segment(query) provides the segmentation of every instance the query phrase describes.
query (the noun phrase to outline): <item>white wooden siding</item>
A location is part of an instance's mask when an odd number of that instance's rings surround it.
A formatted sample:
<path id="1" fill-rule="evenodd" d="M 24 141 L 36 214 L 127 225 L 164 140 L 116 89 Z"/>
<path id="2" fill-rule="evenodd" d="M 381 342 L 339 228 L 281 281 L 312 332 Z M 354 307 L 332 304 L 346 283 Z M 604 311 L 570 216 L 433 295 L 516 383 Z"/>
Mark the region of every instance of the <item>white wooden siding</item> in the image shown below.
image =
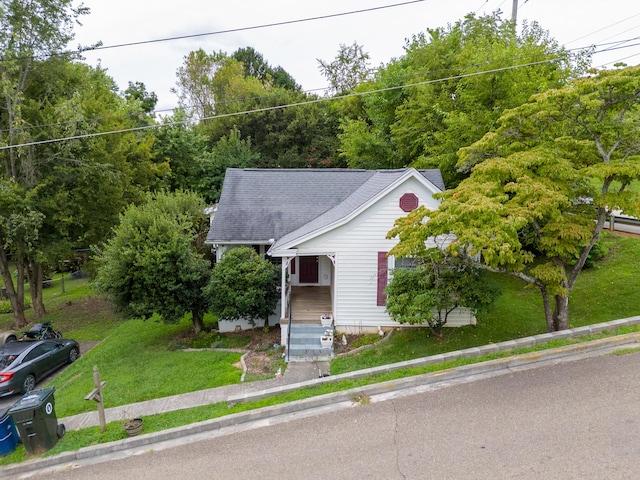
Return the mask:
<path id="1" fill-rule="evenodd" d="M 346 224 L 297 246 L 297 255 L 335 254 L 334 289 L 334 318 L 338 328 L 353 330 L 377 330 L 378 326 L 386 327 L 398 325 L 387 314 L 384 306 L 376 306 L 377 290 L 377 252 L 387 252 L 397 243 L 397 239 L 386 239 L 387 234 L 393 226 L 396 219 L 407 214 L 399 206 L 400 197 L 406 193 L 415 193 L 419 199 L 420 203 L 430 209 L 437 209 L 438 203 L 420 182 L 412 178 L 380 199 L 376 203 Z M 393 262 L 390 258 L 389 272 L 393 267 Z"/>

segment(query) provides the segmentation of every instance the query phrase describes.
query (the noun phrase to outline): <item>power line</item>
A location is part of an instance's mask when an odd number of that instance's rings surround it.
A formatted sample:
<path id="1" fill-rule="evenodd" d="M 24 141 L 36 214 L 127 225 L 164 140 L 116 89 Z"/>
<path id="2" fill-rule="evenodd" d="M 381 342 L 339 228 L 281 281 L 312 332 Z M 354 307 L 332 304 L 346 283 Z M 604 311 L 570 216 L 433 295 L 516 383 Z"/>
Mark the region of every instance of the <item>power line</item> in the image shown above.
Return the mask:
<path id="1" fill-rule="evenodd" d="M 293 107 L 315 104 L 323 102 L 343 99 L 390 91 L 453 80 L 493 73 L 552 62 L 557 60 L 562 57 L 554 57 L 548 59 L 522 64 L 503 67 L 476 72 L 451 76 L 443 78 L 390 87 L 363 92 L 355 92 L 328 98 L 321 98 L 288 104 L 268 107 L 226 114 L 216 115 L 199 119 L 204 121 L 270 111 Z M 33 146 L 102 136 L 113 134 L 124 133 L 154 129 L 178 125 L 184 125 L 190 121 L 187 120 L 164 123 L 103 132 L 89 133 L 54 139 L 50 139 L 30 142 L 14 145 L 1 146 L 0 151 L 7 150 L 14 148 Z"/>
<path id="2" fill-rule="evenodd" d="M 411 0 L 399 3 L 345 12 L 317 16 L 258 25 L 203 33 L 169 37 L 158 39 L 124 43 L 105 46 L 91 47 L 84 49 L 80 49 L 80 52 L 102 50 L 141 45 L 171 41 L 194 38 L 253 30 L 281 26 L 327 19 L 375 11 L 423 2 L 428 0 Z"/>
<path id="3" fill-rule="evenodd" d="M 24 126 L 13 130 L 21 132 L 42 128 L 79 124 L 85 122 L 95 122 L 104 120 L 133 117 L 146 113 L 141 111 L 128 113 L 116 115 L 107 115 L 90 118 L 53 123 Z M 317 92 L 328 91 L 328 86 L 323 88 L 311 89 L 298 92 L 289 91 L 276 94 L 272 94 L 254 97 L 248 97 L 226 101 L 217 102 L 216 104 L 221 106 L 236 103 L 277 98 L 279 96 L 285 96 L 292 93 L 309 94 L 314 94 Z M 636 46 L 638 44 L 624 45 L 626 43 L 639 40 L 640 36 L 622 40 L 566 50 L 567 52 L 580 51 L 597 47 L 604 49 L 592 53 L 595 54 Z M 419 71 L 404 75 L 406 77 L 415 77 L 450 72 L 454 69 L 437 69 L 439 70 Z M 148 114 L 155 114 L 172 111 L 176 108 L 167 108 L 152 111 Z M 495 61 L 506 62 L 517 61 L 523 57 L 511 57 L 513 58 L 496 59 Z M 478 67 L 483 67 L 478 64 L 470 64 L 459 68 Z M 0 133 L 9 131 L 9 129 L 0 129 Z M 185 106 L 186 111 L 193 107 Z M 636 55 L 631 55 L 624 58 L 630 58 Z"/>

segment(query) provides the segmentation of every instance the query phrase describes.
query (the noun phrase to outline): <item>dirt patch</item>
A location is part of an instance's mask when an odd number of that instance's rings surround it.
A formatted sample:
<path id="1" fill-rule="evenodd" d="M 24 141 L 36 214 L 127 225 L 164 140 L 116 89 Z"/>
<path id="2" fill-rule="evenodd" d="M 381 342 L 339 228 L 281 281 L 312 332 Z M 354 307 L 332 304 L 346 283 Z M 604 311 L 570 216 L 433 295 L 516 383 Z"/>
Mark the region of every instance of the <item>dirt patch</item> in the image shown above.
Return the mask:
<path id="1" fill-rule="evenodd" d="M 280 345 L 281 337 L 281 332 L 279 326 L 269 328 L 271 329 L 267 332 L 260 328 L 248 332 L 251 338 L 250 344 L 246 347 L 249 352 L 244 359 L 248 377 L 257 377 L 275 375 L 282 362 L 282 353 L 285 349 Z"/>

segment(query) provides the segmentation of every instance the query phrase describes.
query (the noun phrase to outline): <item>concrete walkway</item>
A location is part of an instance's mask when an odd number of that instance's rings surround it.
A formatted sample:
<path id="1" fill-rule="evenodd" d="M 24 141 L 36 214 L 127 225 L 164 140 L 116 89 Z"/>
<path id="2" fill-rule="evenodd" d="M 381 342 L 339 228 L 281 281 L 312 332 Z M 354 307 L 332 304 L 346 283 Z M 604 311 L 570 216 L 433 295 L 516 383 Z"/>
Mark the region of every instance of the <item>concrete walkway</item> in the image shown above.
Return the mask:
<path id="1" fill-rule="evenodd" d="M 256 396 L 260 396 L 260 392 L 269 391 L 289 385 L 302 383 L 319 378 L 321 372 L 326 373 L 328 369 L 328 362 L 293 362 L 288 364 L 282 377 L 265 380 L 230 385 L 161 398 L 122 406 L 105 409 L 106 423 L 116 421 L 185 409 L 227 401 L 232 398 L 246 398 Z M 68 431 L 99 425 L 97 407 L 95 411 L 58 419 L 59 423 L 63 423 Z"/>

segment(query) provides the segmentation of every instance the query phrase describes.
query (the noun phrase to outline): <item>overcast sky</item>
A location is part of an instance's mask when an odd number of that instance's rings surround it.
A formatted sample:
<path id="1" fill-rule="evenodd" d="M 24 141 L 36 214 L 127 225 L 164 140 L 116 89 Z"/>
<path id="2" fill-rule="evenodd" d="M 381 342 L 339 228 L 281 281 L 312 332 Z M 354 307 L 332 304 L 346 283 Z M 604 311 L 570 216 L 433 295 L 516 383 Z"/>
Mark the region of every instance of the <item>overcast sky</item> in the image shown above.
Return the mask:
<path id="1" fill-rule="evenodd" d="M 125 89 L 129 81 L 140 81 L 159 96 L 158 110 L 176 107 L 177 101 L 169 89 L 175 85 L 175 72 L 190 51 L 202 48 L 208 52 L 221 50 L 230 54 L 241 47 L 254 47 L 273 67 L 281 65 L 306 91 L 326 87 L 327 83 L 318 70 L 318 59 L 329 61 L 334 59 L 341 44 L 351 45 L 356 41 L 371 56 L 371 67 L 376 67 L 402 55 L 406 39 L 429 28 L 443 27 L 462 18 L 468 13 L 489 13 L 499 8 L 506 18 L 511 16 L 513 0 L 425 0 L 419 2 L 366 12 L 298 23 L 90 52 L 85 54 L 86 62 L 94 66 L 99 62 L 117 82 L 121 89 Z M 320 1 L 290 0 L 178 0 L 82 0 L 92 12 L 83 18 L 81 27 L 77 27 L 75 44 L 89 45 L 101 40 L 105 46 L 119 44 L 230 30 L 342 13 L 403 3 L 408 0 L 324 0 Z M 593 44 L 614 47 L 614 42 L 630 40 L 621 48 L 594 56 L 594 66 L 603 67 L 620 60 L 632 66 L 640 63 L 640 1 L 632 0 L 519 0 L 518 25 L 525 21 L 537 21 L 560 43 L 571 49 Z"/>

